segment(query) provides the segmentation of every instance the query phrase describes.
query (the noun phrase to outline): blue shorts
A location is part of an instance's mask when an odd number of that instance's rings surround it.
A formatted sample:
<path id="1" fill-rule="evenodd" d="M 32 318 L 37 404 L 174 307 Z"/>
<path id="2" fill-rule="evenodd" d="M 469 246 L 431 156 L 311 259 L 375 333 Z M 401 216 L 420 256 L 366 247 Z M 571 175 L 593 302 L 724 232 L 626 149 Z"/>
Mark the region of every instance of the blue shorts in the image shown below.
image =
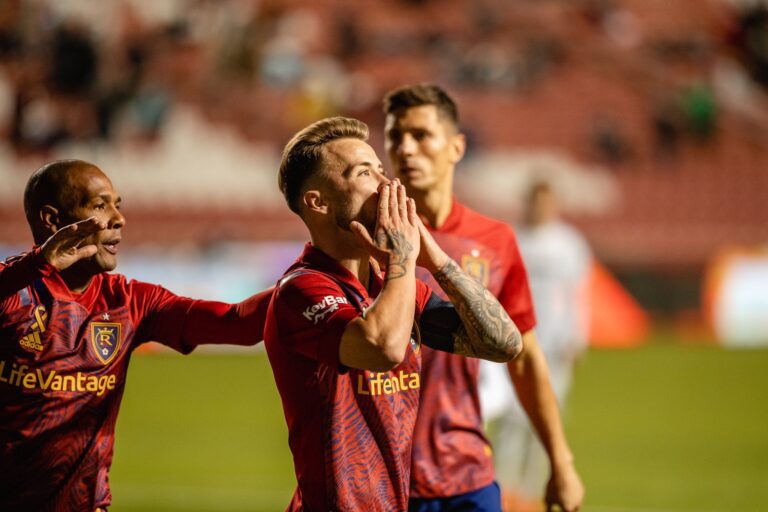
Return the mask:
<path id="1" fill-rule="evenodd" d="M 495 482 L 485 487 L 468 493 L 450 497 L 430 498 L 411 498 L 409 501 L 409 512 L 501 512 L 501 495 L 499 485 Z"/>

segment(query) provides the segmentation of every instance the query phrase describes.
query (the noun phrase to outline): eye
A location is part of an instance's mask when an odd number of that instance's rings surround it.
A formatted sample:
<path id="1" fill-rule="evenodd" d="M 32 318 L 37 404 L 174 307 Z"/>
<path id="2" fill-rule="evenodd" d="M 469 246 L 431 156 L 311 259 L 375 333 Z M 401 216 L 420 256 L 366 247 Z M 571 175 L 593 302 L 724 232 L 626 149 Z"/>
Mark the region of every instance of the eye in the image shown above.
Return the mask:
<path id="1" fill-rule="evenodd" d="M 358 175 L 363 176 L 369 176 L 370 174 L 370 169 L 366 168 L 360 171 Z"/>
<path id="2" fill-rule="evenodd" d="M 93 207 L 97 210 L 103 210 L 106 208 L 106 204 L 104 203 L 98 203 Z"/>

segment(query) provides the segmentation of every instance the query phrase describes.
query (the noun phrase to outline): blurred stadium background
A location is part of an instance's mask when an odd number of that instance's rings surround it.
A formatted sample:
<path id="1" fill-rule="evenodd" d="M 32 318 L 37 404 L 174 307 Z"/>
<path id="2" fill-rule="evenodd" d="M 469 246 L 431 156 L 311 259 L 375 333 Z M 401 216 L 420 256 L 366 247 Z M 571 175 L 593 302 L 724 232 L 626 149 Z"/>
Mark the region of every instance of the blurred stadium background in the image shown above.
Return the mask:
<path id="1" fill-rule="evenodd" d="M 284 206 L 274 178 L 281 147 L 294 131 L 323 116 L 341 114 L 359 117 L 371 125 L 373 146 L 382 154 L 380 96 L 394 86 L 422 81 L 438 82 L 457 96 L 470 149 L 457 178 L 457 194 L 479 210 L 512 223 L 519 221 L 522 196 L 532 180 L 548 179 L 561 197 L 566 217 L 586 235 L 600 264 L 592 284 L 592 348 L 579 368 L 566 422 L 588 492 L 585 510 L 599 512 L 762 511 L 768 501 L 768 375 L 768 2 L 757 0 L 396 0 L 378 2 L 275 0 L 1 0 L 0 5 L 0 257 L 16 253 L 31 245 L 21 206 L 22 189 L 30 173 L 47 160 L 74 157 L 95 162 L 110 175 L 123 196 L 127 222 L 119 270 L 129 276 L 161 283 L 178 293 L 234 301 L 272 284 L 307 239 L 303 226 Z M 162 352 L 135 357 L 120 420 L 112 480 L 116 511 L 283 510 L 294 484 L 282 415 L 266 359 L 257 349 L 223 354 L 207 351 L 186 358 Z"/>

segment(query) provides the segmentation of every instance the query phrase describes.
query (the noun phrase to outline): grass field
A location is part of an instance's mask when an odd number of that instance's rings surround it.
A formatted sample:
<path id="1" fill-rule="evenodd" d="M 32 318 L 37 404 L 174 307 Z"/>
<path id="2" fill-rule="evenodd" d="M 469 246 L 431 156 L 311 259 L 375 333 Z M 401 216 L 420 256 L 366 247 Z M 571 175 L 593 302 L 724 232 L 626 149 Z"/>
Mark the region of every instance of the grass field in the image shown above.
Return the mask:
<path id="1" fill-rule="evenodd" d="M 633 351 L 591 351 L 579 368 L 565 424 L 587 489 L 586 512 L 725 512 L 768 511 L 768 351 L 727 351 L 712 347 L 687 346 L 658 342 Z M 283 415 L 265 355 L 194 355 L 186 357 L 167 354 L 134 356 L 117 431 L 115 457 L 111 478 L 114 512 L 183 511 L 283 511 L 295 483 Z"/>

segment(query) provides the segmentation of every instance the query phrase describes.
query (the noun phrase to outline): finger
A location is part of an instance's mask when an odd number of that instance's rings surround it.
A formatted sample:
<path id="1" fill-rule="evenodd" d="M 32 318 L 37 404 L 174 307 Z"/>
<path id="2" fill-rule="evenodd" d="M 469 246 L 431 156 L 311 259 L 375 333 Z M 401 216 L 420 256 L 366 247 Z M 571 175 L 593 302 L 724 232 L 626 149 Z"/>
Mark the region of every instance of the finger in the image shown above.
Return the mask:
<path id="1" fill-rule="evenodd" d="M 349 226 L 350 230 L 356 235 L 361 243 L 371 254 L 375 256 L 379 251 L 367 230 L 362 224 L 356 221 L 352 221 Z"/>
<path id="2" fill-rule="evenodd" d="M 407 212 L 409 199 L 406 194 L 406 190 L 404 185 L 400 184 L 398 188 L 398 202 L 399 208 L 400 220 L 404 223 L 408 221 L 408 214 Z"/>
<path id="3" fill-rule="evenodd" d="M 91 233 L 99 231 L 107 228 L 106 223 L 100 220 L 97 217 L 93 216 L 84 220 L 76 222 L 71 225 L 75 227 L 75 231 L 87 232 Z"/>
<path id="4" fill-rule="evenodd" d="M 78 249 L 76 254 L 77 260 L 88 258 L 94 256 L 97 252 L 97 247 L 94 245 L 88 245 L 82 247 Z"/>
<path id="5" fill-rule="evenodd" d="M 53 235 L 56 239 L 58 241 L 65 243 L 84 238 L 94 233 L 98 232 L 107 228 L 107 224 L 94 217 L 89 217 L 89 218 L 66 226 L 62 228 Z"/>
<path id="6" fill-rule="evenodd" d="M 389 205 L 391 190 L 390 184 L 385 184 L 381 189 L 379 193 L 378 216 L 378 223 L 381 224 L 383 220 L 386 223 L 389 219 Z"/>
<path id="7" fill-rule="evenodd" d="M 399 184 L 396 179 L 391 185 L 391 189 L 389 205 L 389 211 L 390 217 L 393 222 L 397 222 L 399 219 L 398 203 L 399 191 Z"/>
<path id="8" fill-rule="evenodd" d="M 410 197 L 407 202 L 407 214 L 408 222 L 414 226 L 418 226 L 420 222 L 416 209 L 415 200 Z"/>

